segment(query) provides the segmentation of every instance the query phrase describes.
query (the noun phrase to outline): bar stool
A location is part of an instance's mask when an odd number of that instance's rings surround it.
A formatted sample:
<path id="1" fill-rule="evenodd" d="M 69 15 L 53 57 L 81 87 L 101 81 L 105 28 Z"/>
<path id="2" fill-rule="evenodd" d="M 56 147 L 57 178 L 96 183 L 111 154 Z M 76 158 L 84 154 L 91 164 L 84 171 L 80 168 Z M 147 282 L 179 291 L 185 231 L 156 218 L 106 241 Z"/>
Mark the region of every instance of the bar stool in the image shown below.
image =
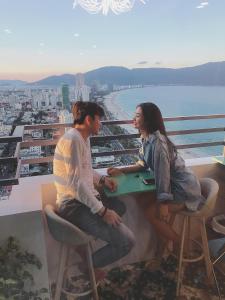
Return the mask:
<path id="1" fill-rule="evenodd" d="M 61 292 L 69 296 L 69 298 L 74 298 L 92 294 L 94 300 L 98 300 L 99 299 L 97 290 L 97 286 L 95 276 L 93 265 L 92 258 L 90 243 L 93 239 L 79 229 L 79 228 L 57 215 L 52 205 L 47 205 L 44 210 L 46 217 L 49 230 L 53 238 L 57 241 L 61 243 L 61 252 L 59 261 L 59 265 L 57 273 L 56 289 L 55 294 L 54 300 L 60 300 Z M 66 280 L 66 274 L 69 251 L 71 247 L 75 248 L 78 246 L 84 246 L 86 254 L 87 264 L 90 281 L 91 289 L 88 290 L 82 293 L 77 293 L 69 292 L 65 289 L 64 284 Z"/>
<path id="2" fill-rule="evenodd" d="M 202 195 L 206 198 L 206 202 L 200 210 L 192 212 L 185 210 L 179 212 L 175 215 L 181 215 L 183 218 L 183 222 L 181 230 L 181 240 L 179 257 L 178 274 L 177 287 L 176 291 L 176 295 L 179 296 L 182 283 L 182 268 L 184 262 L 196 262 L 204 258 L 207 275 L 210 282 L 212 282 L 212 264 L 209 251 L 208 242 L 205 223 L 207 218 L 214 208 L 216 201 L 219 187 L 216 181 L 212 179 L 208 178 L 201 178 L 200 181 Z M 201 255 L 194 258 L 190 258 L 184 257 L 184 245 L 186 234 L 187 232 L 188 244 L 192 241 L 200 246 L 202 251 Z M 200 227 L 201 243 L 196 240 L 190 239 L 190 226 L 193 219 L 197 221 Z M 175 216 L 172 219 L 171 223 L 173 223 Z"/>

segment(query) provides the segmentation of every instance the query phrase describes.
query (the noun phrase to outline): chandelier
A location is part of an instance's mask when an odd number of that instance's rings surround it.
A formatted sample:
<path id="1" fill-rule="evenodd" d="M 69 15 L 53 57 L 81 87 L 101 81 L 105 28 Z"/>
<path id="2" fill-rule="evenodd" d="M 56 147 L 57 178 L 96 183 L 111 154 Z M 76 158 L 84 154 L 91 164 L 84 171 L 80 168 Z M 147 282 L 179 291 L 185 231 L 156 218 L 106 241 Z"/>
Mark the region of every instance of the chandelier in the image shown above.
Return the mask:
<path id="1" fill-rule="evenodd" d="M 79 5 L 88 12 L 92 14 L 96 14 L 102 12 L 103 15 L 107 15 L 110 9 L 113 13 L 118 14 L 126 12 L 132 9 L 132 8 L 134 4 L 135 0 L 74 0 L 73 7 L 74 8 L 78 5 Z M 145 0 L 139 0 L 144 4 L 145 4 Z"/>

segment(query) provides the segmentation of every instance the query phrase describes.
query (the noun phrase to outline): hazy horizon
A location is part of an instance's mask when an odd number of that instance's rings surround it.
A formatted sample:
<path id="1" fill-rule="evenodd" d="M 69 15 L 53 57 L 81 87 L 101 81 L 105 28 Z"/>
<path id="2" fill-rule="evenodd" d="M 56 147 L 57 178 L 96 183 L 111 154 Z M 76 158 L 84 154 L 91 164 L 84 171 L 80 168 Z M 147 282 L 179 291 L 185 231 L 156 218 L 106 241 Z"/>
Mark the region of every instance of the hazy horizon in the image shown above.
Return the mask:
<path id="1" fill-rule="evenodd" d="M 67 73 L 74 74 L 81 72 L 85 72 L 105 66 L 122 66 L 130 69 L 141 67 L 150 68 L 154 67 L 173 68 L 189 67 L 203 64 L 208 62 L 225 61 L 225 41 L 222 37 L 225 33 L 225 21 L 224 17 L 225 1 L 213 0 L 206 1 L 192 0 L 187 1 L 175 0 L 168 1 L 150 0 L 143 4 L 138 0 L 131 11 L 120 15 L 115 15 L 111 13 L 107 16 L 89 14 L 80 7 L 72 9 L 73 0 L 58 1 L 50 0 L 22 0 L 18 1 L 6 0 L 0 0 L 0 44 L 1 48 L 0 59 L 1 70 L 0 79 L 24 80 L 32 82 L 53 75 L 58 75 Z"/>
<path id="2" fill-rule="evenodd" d="M 17 78 L 14 73 L 13 76 L 15 78 L 9 78 L 2 76 L 2 79 L 1 76 L 1 72 L 0 75 L 0 80 L 20 80 L 25 81 L 29 83 L 35 82 L 46 78 L 48 77 L 55 76 L 59 76 L 68 74 L 76 76 L 76 74 L 79 72 L 75 73 L 64 72 L 62 73 L 58 73 L 40 74 L 37 78 L 36 76 L 32 74 L 31 76 L 27 77 L 27 75 L 24 75 L 24 78 Z M 98 68 L 111 67 L 124 67 L 122 66 L 103 66 Z M 185 66 L 188 67 L 194 67 L 198 65 L 193 65 L 195 66 Z M 179 68 L 171 68 L 174 69 L 181 69 Z M 87 70 L 87 72 L 91 71 L 93 70 Z M 158 67 L 159 68 L 166 68 L 164 67 Z M 130 70 L 135 68 L 127 68 L 130 69 Z M 212 63 L 210 62 L 205 62 L 208 63 Z M 184 68 L 186 67 L 182 67 L 180 68 Z M 19 75 L 23 77 L 23 75 Z M 158 68 L 156 67 L 154 67 L 154 68 Z M 147 68 L 149 67 L 144 67 Z M 221 62 L 223 62 L 222 60 Z M 139 66 L 138 68 L 140 68 Z M 85 71 L 84 73 L 86 73 Z M 29 79 L 26 79 L 27 78 Z M 35 79 L 32 79 L 33 78 Z"/>

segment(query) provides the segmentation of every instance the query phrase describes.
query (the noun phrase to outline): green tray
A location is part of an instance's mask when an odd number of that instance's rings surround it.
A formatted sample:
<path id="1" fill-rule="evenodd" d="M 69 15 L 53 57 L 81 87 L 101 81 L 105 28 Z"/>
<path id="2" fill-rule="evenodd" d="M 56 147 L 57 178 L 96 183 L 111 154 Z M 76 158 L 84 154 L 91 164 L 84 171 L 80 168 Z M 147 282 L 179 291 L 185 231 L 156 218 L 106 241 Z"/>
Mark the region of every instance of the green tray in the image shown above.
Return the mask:
<path id="1" fill-rule="evenodd" d="M 105 188 L 104 189 L 105 194 L 109 197 L 119 196 L 128 194 L 133 193 L 143 192 L 152 191 L 156 189 L 155 184 L 145 185 L 142 181 L 143 179 L 154 178 L 153 173 L 149 171 L 144 171 L 142 172 L 136 172 L 112 177 L 117 183 L 117 190 L 114 192 L 110 192 L 109 189 Z"/>
<path id="2" fill-rule="evenodd" d="M 217 157 L 213 157 L 213 161 L 214 160 L 219 163 L 225 165 L 225 157 L 223 156 L 215 156 Z"/>

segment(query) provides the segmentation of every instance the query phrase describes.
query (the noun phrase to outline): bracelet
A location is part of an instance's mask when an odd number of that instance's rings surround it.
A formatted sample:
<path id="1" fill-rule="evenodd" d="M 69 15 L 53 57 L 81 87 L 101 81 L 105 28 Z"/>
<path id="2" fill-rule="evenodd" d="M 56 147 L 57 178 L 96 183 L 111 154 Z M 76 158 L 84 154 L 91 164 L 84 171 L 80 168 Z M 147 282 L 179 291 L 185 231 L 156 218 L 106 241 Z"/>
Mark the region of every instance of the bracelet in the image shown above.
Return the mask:
<path id="1" fill-rule="evenodd" d="M 107 207 L 105 207 L 103 213 L 102 212 L 101 217 L 102 219 L 105 215 L 107 211 Z"/>

